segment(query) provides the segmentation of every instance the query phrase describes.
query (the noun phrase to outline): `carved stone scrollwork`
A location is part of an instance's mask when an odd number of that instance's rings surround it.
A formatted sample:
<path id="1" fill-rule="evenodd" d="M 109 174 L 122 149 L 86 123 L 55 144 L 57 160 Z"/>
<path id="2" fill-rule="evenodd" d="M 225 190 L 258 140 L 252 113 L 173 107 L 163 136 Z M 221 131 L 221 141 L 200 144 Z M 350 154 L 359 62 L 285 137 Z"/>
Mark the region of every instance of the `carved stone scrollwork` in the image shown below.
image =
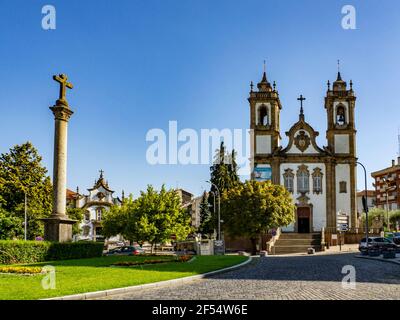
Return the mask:
<path id="1" fill-rule="evenodd" d="M 309 146 L 311 142 L 311 141 L 310 137 L 305 134 L 305 131 L 300 131 L 298 135 L 295 137 L 294 142 L 297 148 L 302 152 L 304 152 Z"/>
<path id="2" fill-rule="evenodd" d="M 309 203 L 310 198 L 305 194 L 307 193 L 301 193 L 301 195 L 297 198 L 298 204 L 299 205 L 308 205 Z"/>

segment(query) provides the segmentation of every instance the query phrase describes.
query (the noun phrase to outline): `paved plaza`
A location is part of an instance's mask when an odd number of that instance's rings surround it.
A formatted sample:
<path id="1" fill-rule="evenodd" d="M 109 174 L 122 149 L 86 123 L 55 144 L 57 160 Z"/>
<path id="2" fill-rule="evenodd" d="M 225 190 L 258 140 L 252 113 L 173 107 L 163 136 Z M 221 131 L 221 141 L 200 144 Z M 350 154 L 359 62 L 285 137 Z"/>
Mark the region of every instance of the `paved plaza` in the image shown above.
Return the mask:
<path id="1" fill-rule="evenodd" d="M 341 254 L 327 254 L 308 256 L 270 256 L 263 258 L 254 258 L 250 264 L 242 268 L 185 284 L 149 289 L 107 297 L 106 299 L 193 299 L 197 300 L 204 299 L 275 299 L 279 300 L 342 299 L 400 299 L 400 266 L 392 263 L 355 258 L 355 253 L 343 253 Z M 343 276 L 342 268 L 347 265 L 354 266 L 356 273 L 356 284 L 355 289 L 343 288 L 342 283 Z"/>

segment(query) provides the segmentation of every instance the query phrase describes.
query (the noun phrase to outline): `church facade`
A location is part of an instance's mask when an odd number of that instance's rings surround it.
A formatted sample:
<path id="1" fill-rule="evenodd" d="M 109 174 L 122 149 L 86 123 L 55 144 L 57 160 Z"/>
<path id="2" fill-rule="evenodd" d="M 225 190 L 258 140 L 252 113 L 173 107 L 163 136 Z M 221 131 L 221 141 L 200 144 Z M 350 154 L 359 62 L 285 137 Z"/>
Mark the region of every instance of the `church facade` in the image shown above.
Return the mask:
<path id="1" fill-rule="evenodd" d="M 326 135 L 327 145 L 322 147 L 318 146 L 316 139 L 319 133 L 307 122 L 303 107 L 304 97 L 297 98 L 301 104 L 298 121 L 285 133 L 288 138 L 287 146 L 281 146 L 280 114 L 283 109 L 276 86 L 275 81 L 271 86 L 265 71 L 256 91 L 252 83 L 249 99 L 250 108 L 251 150 L 251 161 L 252 179 L 260 181 L 270 180 L 274 183 L 283 185 L 292 195 L 296 210 L 294 223 L 282 229 L 283 231 L 304 233 L 319 232 L 323 229 L 335 233 L 336 229 L 336 216 L 338 212 L 348 214 L 350 228 L 357 228 L 356 165 L 356 134 L 354 113 L 356 98 L 353 90 L 351 80 L 349 87 L 338 72 L 337 78 L 332 87 L 328 80 L 325 104 L 327 127 Z"/>
<path id="2" fill-rule="evenodd" d="M 77 240 L 90 240 L 103 239 L 102 230 L 102 221 L 104 213 L 114 205 L 120 206 L 122 204 L 122 200 L 118 197 L 114 197 L 114 191 L 109 186 L 103 175 L 102 169 L 100 172 L 100 176 L 95 182 L 92 188 L 87 189 L 89 193 L 86 195 L 80 194 L 78 188 L 76 193 L 70 192 L 68 205 L 73 208 L 81 208 L 85 210 L 83 220 L 78 222 L 81 232 L 81 234 L 77 236 Z M 120 240 L 120 236 L 110 238 L 109 241 L 115 241 Z M 123 193 L 122 198 L 125 197 Z"/>

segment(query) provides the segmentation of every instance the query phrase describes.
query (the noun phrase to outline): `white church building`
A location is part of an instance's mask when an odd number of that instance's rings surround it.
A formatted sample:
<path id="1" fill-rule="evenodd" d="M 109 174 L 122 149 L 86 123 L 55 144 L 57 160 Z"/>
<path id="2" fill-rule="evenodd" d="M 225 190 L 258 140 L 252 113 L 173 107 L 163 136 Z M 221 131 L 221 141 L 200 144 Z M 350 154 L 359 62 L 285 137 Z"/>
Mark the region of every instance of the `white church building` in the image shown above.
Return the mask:
<path id="1" fill-rule="evenodd" d="M 95 182 L 92 188 L 87 189 L 88 195 L 80 194 L 78 187 L 76 192 L 67 191 L 67 201 L 69 206 L 75 208 L 81 208 L 85 210 L 84 219 L 79 224 L 82 233 L 76 237 L 76 240 L 94 240 L 105 239 L 102 235 L 102 218 L 105 211 L 109 209 L 112 205 L 121 205 L 124 195 L 122 191 L 122 200 L 119 198 L 114 196 L 114 191 L 110 189 L 108 182 L 104 178 L 102 169 L 100 172 L 100 177 Z M 119 237 L 118 237 L 109 240 L 119 240 Z"/>
<path id="2" fill-rule="evenodd" d="M 262 79 L 257 86 L 258 90 L 254 90 L 252 84 L 249 98 L 250 110 L 250 127 L 253 133 L 251 148 L 252 178 L 261 181 L 270 180 L 274 183 L 284 185 L 292 195 L 296 210 L 295 222 L 282 230 L 288 232 L 308 233 L 319 232 L 324 228 L 328 231 L 335 232 L 337 227 L 336 216 L 339 211 L 349 216 L 350 228 L 357 227 L 356 167 L 356 134 L 354 112 L 356 99 L 351 82 L 349 87 L 342 78 L 339 71 L 333 85 L 328 80 L 324 103 L 327 127 L 326 136 L 326 146 L 319 146 L 316 141 L 319 134 L 306 120 L 303 103 L 305 99 L 302 95 L 298 99 L 300 103 L 300 110 L 298 120 L 285 134 L 288 138 L 288 142 L 286 146 L 281 145 L 280 113 L 283 108 L 275 83 L 270 84 L 264 71 Z"/>

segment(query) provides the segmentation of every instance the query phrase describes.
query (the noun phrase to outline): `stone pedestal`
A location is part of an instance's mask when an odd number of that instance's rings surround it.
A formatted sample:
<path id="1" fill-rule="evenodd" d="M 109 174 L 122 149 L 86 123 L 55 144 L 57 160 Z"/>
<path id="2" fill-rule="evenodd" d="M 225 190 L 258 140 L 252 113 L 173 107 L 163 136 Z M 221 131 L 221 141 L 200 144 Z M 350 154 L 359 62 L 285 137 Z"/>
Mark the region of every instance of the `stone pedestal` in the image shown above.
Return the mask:
<path id="1" fill-rule="evenodd" d="M 45 224 L 44 237 L 46 241 L 65 242 L 72 241 L 72 226 L 78 221 L 74 220 L 68 219 L 68 217 L 63 218 L 53 217 L 41 219 Z"/>

